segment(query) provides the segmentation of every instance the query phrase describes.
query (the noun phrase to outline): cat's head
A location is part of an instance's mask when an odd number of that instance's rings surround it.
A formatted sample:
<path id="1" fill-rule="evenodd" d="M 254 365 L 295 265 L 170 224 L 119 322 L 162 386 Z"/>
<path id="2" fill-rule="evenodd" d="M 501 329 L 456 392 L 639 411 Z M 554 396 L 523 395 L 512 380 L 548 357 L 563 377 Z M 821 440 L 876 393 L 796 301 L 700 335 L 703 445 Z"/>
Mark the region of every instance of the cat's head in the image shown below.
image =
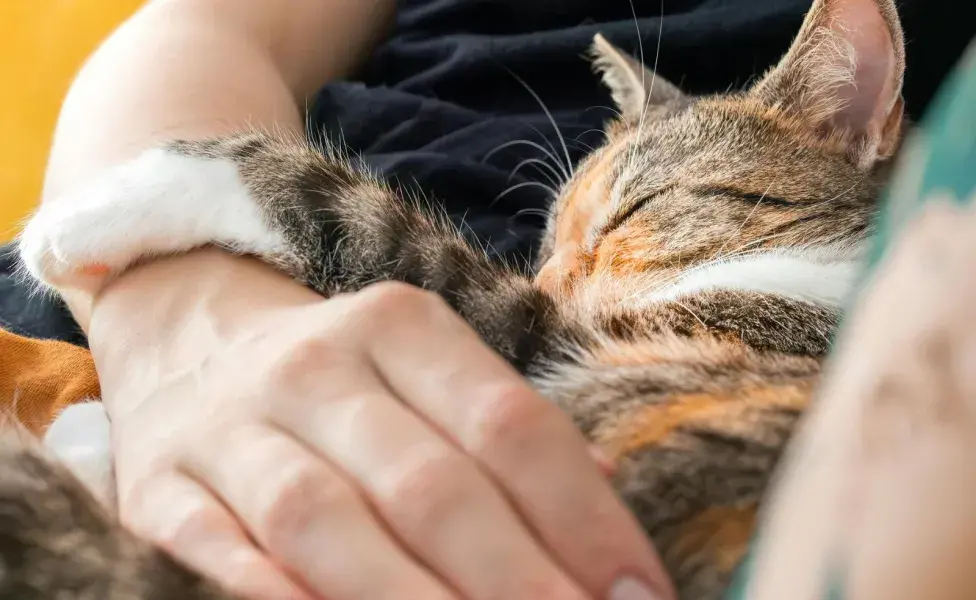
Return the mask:
<path id="1" fill-rule="evenodd" d="M 538 262 L 537 282 L 546 290 L 561 294 L 615 286 L 634 296 L 654 289 L 689 267 L 751 251 L 774 248 L 807 253 L 828 260 L 851 260 L 868 231 L 888 163 L 901 139 L 903 107 L 901 96 L 904 67 L 903 37 L 893 0 L 815 0 L 792 47 L 777 66 L 744 92 L 696 98 L 687 95 L 598 35 L 593 46 L 594 64 L 611 90 L 620 117 L 607 126 L 607 143 L 581 163 L 555 202 Z"/>

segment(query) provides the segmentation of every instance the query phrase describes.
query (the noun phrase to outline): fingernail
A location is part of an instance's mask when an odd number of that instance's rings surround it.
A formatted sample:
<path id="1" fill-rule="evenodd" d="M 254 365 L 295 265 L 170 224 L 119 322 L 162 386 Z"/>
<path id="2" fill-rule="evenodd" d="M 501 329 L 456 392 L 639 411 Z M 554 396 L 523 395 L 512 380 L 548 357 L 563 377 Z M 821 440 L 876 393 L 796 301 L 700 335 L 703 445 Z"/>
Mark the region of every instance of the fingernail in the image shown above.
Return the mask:
<path id="1" fill-rule="evenodd" d="M 616 581 L 613 585 L 610 591 L 609 600 L 664 600 L 663 597 L 651 591 L 648 587 L 638 580 L 632 577 L 626 577 Z"/>

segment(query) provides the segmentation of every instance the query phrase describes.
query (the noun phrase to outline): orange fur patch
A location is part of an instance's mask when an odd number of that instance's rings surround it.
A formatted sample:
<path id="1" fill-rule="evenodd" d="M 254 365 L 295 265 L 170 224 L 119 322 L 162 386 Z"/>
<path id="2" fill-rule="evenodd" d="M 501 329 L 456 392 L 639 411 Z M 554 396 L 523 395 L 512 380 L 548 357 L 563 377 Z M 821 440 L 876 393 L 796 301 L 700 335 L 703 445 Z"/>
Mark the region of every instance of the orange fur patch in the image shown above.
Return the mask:
<path id="1" fill-rule="evenodd" d="M 678 269 L 670 269 L 655 258 L 664 254 L 660 241 L 656 240 L 651 229 L 647 227 L 637 228 L 624 227 L 609 234 L 602 239 L 596 252 L 594 271 L 606 272 L 620 279 L 653 270 L 663 276 L 666 271 L 673 270 L 676 274 Z"/>
<path id="2" fill-rule="evenodd" d="M 750 387 L 710 394 L 700 393 L 673 396 L 661 404 L 641 407 L 632 412 L 623 414 L 613 425 L 602 428 L 595 435 L 599 443 L 617 456 L 636 451 L 642 448 L 661 444 L 683 427 L 705 424 L 709 422 L 735 424 L 746 427 L 750 420 L 743 418 L 744 411 L 758 409 L 784 409 L 803 410 L 809 403 L 810 389 L 806 386 L 757 386 Z"/>
<path id="3" fill-rule="evenodd" d="M 541 268 L 536 277 L 536 284 L 543 289 L 555 294 L 565 292 L 573 282 L 585 273 L 590 263 L 585 242 L 595 223 L 603 219 L 610 207 L 609 190 L 610 169 L 623 146 L 618 144 L 607 147 L 580 167 L 581 173 L 564 197 L 555 232 L 555 248 L 552 258 Z"/>
<path id="4" fill-rule="evenodd" d="M 671 547 L 672 552 L 682 556 L 710 555 L 710 562 L 714 563 L 720 571 L 727 572 L 734 570 L 744 556 L 756 526 L 758 507 L 758 503 L 751 503 L 742 507 L 728 506 L 715 506 L 706 509 L 681 526 L 680 533 Z"/>

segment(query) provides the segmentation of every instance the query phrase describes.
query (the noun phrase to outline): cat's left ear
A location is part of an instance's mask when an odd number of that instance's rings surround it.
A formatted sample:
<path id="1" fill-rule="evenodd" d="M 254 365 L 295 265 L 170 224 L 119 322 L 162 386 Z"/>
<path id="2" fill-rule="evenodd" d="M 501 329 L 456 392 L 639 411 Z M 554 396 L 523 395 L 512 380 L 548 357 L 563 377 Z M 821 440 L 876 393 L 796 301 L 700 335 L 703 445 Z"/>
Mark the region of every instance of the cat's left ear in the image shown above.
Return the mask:
<path id="1" fill-rule="evenodd" d="M 678 111 L 688 105 L 691 100 L 680 89 L 611 43 L 602 34 L 596 34 L 591 49 L 591 57 L 594 68 L 601 76 L 608 88 L 624 122 L 635 125 L 639 123 L 642 118 L 649 119 L 659 118 Z"/>
<path id="2" fill-rule="evenodd" d="M 792 114 L 822 133 L 836 136 L 845 141 L 849 155 L 863 168 L 868 168 L 878 160 L 889 157 L 896 151 L 900 137 L 904 109 L 901 95 L 905 66 L 904 39 L 894 0 L 815 0 L 795 41 L 780 63 L 752 88 L 750 94 L 761 102 Z"/>

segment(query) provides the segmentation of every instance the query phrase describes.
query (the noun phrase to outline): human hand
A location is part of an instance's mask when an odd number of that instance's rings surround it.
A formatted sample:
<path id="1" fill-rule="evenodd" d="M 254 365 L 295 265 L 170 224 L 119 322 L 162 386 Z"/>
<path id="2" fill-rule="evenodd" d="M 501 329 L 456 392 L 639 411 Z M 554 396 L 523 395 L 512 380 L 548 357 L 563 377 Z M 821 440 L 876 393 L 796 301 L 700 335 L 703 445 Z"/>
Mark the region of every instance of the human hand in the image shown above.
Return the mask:
<path id="1" fill-rule="evenodd" d="M 776 492 L 755 566 L 752 599 L 843 600 L 961 600 L 976 597 L 976 574 L 969 563 L 976 550 L 976 511 L 971 500 L 976 492 L 976 352 L 976 278 L 972 277 L 976 256 L 976 203 L 964 208 L 950 199 L 929 204 L 919 220 L 909 225 L 853 314 L 822 394 L 794 445 L 780 489 Z M 830 584 L 843 591 L 838 595 L 827 594 Z"/>
<path id="2" fill-rule="evenodd" d="M 325 301 L 265 268 L 211 253 L 210 264 L 191 273 L 179 257 L 135 270 L 107 290 L 94 307 L 91 340 L 112 422 L 120 516 L 127 525 L 233 589 L 254 598 L 573 598 L 606 597 L 623 600 L 672 597 L 654 550 L 604 478 L 568 417 L 538 396 L 440 300 L 417 289 L 389 283 Z M 637 595 L 637 582 L 662 590 L 657 596 Z M 180 282 L 181 293 L 165 292 L 158 279 Z"/>

